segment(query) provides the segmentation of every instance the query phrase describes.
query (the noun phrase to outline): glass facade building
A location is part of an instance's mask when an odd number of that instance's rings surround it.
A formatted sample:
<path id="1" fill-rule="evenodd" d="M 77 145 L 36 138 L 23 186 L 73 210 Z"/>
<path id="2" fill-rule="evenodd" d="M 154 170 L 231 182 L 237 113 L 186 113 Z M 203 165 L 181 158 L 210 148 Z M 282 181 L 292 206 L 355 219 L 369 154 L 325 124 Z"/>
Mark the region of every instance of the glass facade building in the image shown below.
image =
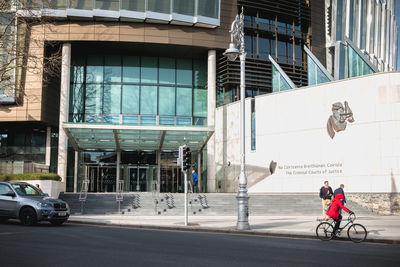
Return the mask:
<path id="1" fill-rule="evenodd" d="M 253 97 L 259 95 L 270 93 L 275 91 L 277 78 L 273 74 L 274 69 L 269 58 L 270 55 L 280 66 L 298 87 L 307 85 L 307 66 L 305 54 L 302 48 L 310 37 L 310 33 L 309 29 L 311 25 L 310 15 L 311 9 L 310 3 L 306 1 L 288 1 L 287 5 L 291 5 L 294 8 L 287 8 L 287 6 L 280 5 L 279 1 L 265 0 L 265 1 L 247 0 L 239 0 L 238 5 L 244 7 L 244 24 L 246 59 L 246 97 Z M 240 100 L 239 90 L 240 77 L 239 72 L 239 61 L 235 62 L 229 62 L 221 54 L 217 61 L 218 66 L 217 81 L 217 106 L 219 106 Z"/>
<path id="2" fill-rule="evenodd" d="M 206 60 L 186 58 L 157 57 L 151 56 L 91 55 L 85 56 L 77 55 L 72 58 L 71 75 L 70 109 L 69 122 L 141 125 L 207 125 L 207 73 Z"/>
<path id="3" fill-rule="evenodd" d="M 326 18 L 327 24 L 326 35 L 327 47 L 334 46 L 336 42 L 348 39 L 354 43 L 356 47 L 360 49 L 379 71 L 391 71 L 397 69 L 397 41 L 398 37 L 397 24 L 395 17 L 395 0 L 331 0 L 326 2 Z M 339 53 L 328 49 L 327 56 L 328 70 L 332 71 L 334 67 L 333 62 L 334 53 Z"/>

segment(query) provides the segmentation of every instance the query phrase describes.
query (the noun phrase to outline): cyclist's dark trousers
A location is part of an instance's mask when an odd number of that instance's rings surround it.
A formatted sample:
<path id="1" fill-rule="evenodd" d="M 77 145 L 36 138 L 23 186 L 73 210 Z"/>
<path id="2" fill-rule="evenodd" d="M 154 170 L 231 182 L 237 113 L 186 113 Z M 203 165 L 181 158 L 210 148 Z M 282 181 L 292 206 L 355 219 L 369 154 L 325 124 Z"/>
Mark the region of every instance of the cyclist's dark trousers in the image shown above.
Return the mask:
<path id="1" fill-rule="evenodd" d="M 333 231 L 334 229 L 334 233 L 335 232 L 339 229 L 342 218 L 342 215 L 339 214 L 339 216 L 337 220 L 334 221 L 336 222 Z"/>

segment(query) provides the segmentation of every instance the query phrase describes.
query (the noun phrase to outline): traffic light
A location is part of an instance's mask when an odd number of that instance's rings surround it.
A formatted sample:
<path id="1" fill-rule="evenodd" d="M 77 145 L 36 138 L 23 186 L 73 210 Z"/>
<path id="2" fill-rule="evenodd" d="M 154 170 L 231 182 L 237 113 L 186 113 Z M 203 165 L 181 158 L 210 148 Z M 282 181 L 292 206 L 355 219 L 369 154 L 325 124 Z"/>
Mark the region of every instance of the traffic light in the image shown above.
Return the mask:
<path id="1" fill-rule="evenodd" d="M 185 171 L 189 169 L 191 165 L 191 155 L 190 148 L 187 146 L 185 145 L 181 148 L 183 148 L 182 165 L 182 170 Z"/>

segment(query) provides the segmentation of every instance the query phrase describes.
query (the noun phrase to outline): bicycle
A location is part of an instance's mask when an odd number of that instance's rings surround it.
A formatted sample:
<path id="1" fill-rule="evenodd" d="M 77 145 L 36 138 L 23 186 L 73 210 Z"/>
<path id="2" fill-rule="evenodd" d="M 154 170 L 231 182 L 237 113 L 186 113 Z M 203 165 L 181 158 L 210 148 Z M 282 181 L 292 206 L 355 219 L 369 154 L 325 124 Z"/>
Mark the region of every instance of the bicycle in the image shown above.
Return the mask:
<path id="1" fill-rule="evenodd" d="M 335 234 L 333 232 L 335 221 L 329 222 L 323 222 L 318 225 L 316 229 L 316 233 L 317 237 L 323 241 L 328 241 L 335 237 L 339 237 L 342 231 L 350 224 L 351 224 L 347 231 L 348 238 L 355 243 L 359 243 L 365 240 L 367 236 L 367 232 L 366 228 L 362 225 L 354 222 L 356 218 L 355 214 L 350 214 L 347 220 L 341 220 L 347 222 L 343 227 L 339 228 Z"/>

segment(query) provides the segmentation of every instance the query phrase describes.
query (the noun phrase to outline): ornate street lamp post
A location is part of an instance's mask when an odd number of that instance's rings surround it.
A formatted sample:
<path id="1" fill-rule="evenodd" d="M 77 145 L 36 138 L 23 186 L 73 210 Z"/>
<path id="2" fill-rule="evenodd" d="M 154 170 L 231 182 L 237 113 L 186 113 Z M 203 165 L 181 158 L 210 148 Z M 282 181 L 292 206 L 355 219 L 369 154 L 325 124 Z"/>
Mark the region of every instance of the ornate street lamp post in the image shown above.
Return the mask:
<path id="1" fill-rule="evenodd" d="M 228 49 L 223 54 L 231 61 L 235 61 L 238 55 L 240 58 L 240 109 L 241 107 L 240 116 L 240 132 L 241 154 L 241 169 L 239 179 L 239 188 L 237 197 L 238 205 L 238 213 L 237 230 L 247 230 L 251 228 L 248 222 L 248 201 L 249 197 L 247 193 L 247 179 L 245 171 L 245 60 L 246 56 L 244 40 L 244 29 L 243 31 L 244 23 L 243 19 L 244 15 L 242 6 L 241 14 L 236 16 L 236 17 L 232 24 L 230 32 L 231 34 L 231 42 Z M 240 47 L 240 50 L 237 48 Z"/>

